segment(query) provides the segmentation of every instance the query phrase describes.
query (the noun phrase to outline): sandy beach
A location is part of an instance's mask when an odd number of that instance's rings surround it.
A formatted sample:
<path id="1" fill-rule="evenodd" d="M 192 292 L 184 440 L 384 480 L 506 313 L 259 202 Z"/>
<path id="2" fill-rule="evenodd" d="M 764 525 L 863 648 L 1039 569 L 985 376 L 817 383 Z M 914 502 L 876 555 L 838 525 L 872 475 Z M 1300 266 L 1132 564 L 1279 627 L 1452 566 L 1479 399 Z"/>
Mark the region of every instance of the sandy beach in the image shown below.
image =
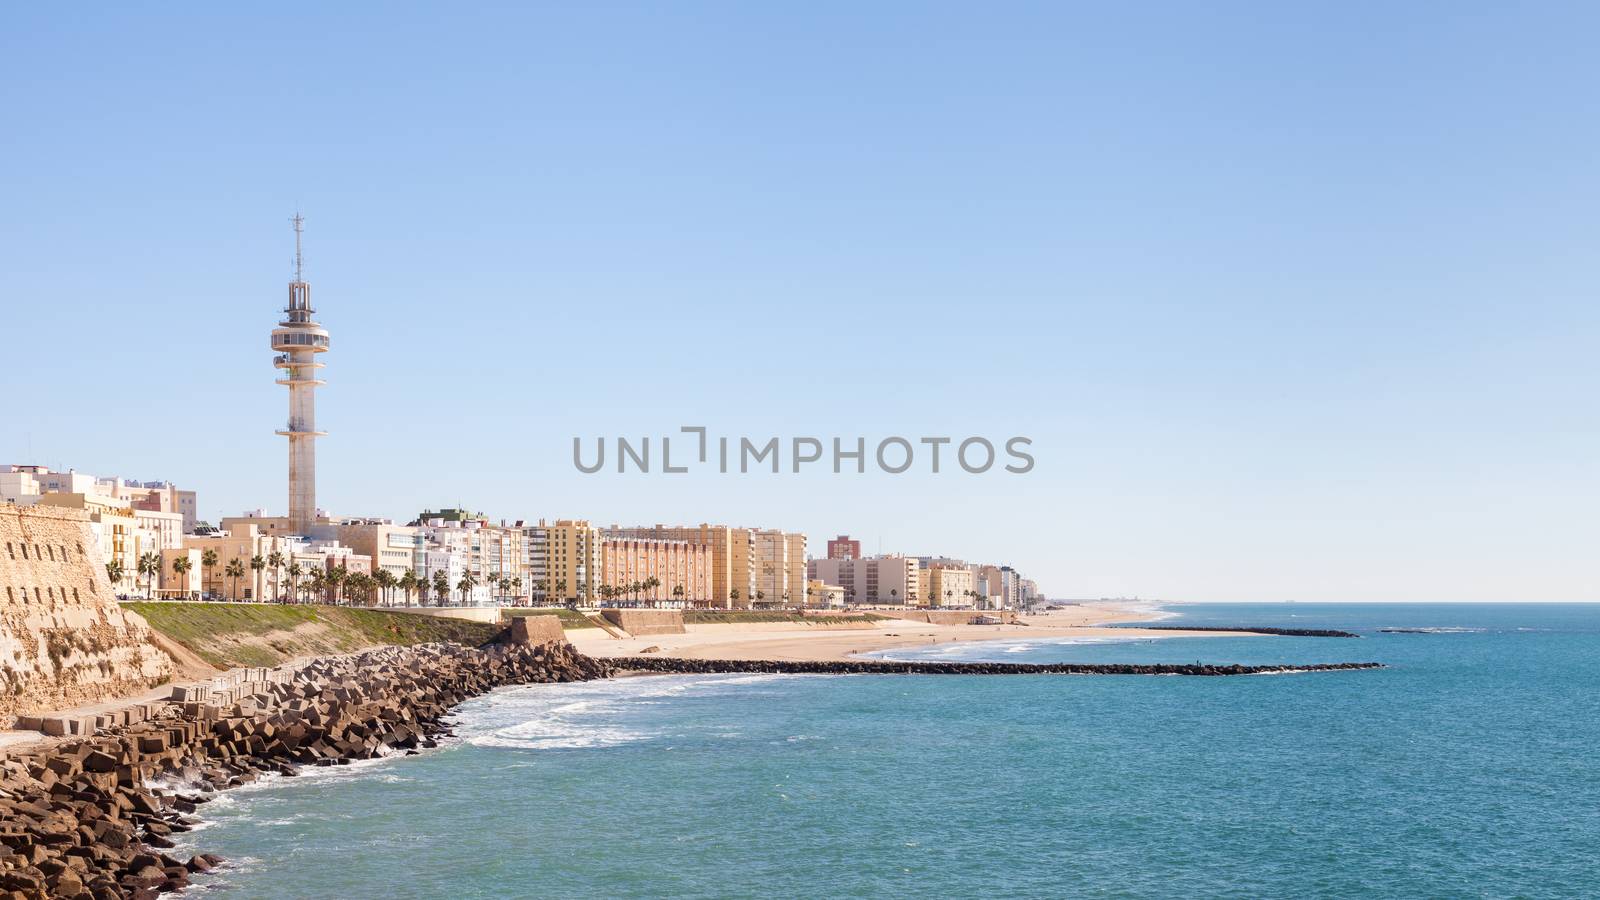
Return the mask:
<path id="1" fill-rule="evenodd" d="M 819 661 L 844 660 L 861 653 L 962 641 L 1007 640 L 1071 637 L 1165 638 L 1179 636 L 1216 636 L 1213 632 L 1157 631 L 1104 627 L 1112 623 L 1147 621 L 1160 616 L 1146 607 L 1108 604 L 1076 606 L 1024 618 L 1025 625 L 937 625 L 900 619 L 880 620 L 866 627 L 808 626 L 781 624 L 719 624 L 689 625 L 685 634 L 650 635 L 617 640 L 599 629 L 569 629 L 566 636 L 583 653 L 601 657 L 632 656 L 654 646 L 662 656 L 704 659 L 744 659 L 786 661 Z"/>

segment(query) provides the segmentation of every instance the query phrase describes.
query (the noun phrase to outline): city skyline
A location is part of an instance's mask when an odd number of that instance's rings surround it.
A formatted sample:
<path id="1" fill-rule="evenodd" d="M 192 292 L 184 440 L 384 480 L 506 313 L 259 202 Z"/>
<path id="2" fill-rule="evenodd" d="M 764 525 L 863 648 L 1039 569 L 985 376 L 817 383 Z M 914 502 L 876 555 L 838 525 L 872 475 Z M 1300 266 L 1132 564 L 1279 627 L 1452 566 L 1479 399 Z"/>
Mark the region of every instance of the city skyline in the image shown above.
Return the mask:
<path id="1" fill-rule="evenodd" d="M 1595 600 L 1600 594 L 1588 547 L 1600 436 L 1579 414 L 1600 384 L 1589 350 L 1600 327 L 1586 269 L 1594 230 L 1580 210 L 1595 187 L 1582 27 L 1482 8 L 1443 18 L 1394 9 L 1376 34 L 1357 13 L 1172 10 L 1137 36 L 1111 11 L 1035 9 L 986 18 L 893 5 L 851 14 L 726 9 L 714 34 L 674 15 L 619 21 L 576 9 L 389 18 L 375 47 L 360 15 L 315 11 L 274 19 L 220 10 L 179 18 L 114 10 L 74 20 L 18 13 L 32 39 L 0 64 L 37 87 L 16 102 L 28 129 L 0 150 L 20 179 L 3 235 L 33 339 L 15 344 L 2 387 L 18 402 L 0 438 L 0 460 L 163 478 L 199 490 L 207 520 L 256 508 L 283 514 L 282 396 L 261 345 L 292 269 L 282 219 L 300 208 L 314 227 L 305 278 L 318 284 L 318 318 L 341 337 L 320 403 L 319 505 L 338 514 L 391 516 L 464 501 L 498 518 L 578 516 L 599 522 L 779 522 L 818 539 L 848 531 L 872 550 L 937 553 L 1016 564 L 1057 597 L 1154 596 L 1170 600 Z M 1027 475 L 581 476 L 570 463 L 572 437 L 664 435 L 686 423 L 757 435 L 1030 435 L 1038 466 Z M 971 57 L 958 76 L 942 63 L 957 49 Z M 166 61 L 141 48 L 176 46 Z"/>

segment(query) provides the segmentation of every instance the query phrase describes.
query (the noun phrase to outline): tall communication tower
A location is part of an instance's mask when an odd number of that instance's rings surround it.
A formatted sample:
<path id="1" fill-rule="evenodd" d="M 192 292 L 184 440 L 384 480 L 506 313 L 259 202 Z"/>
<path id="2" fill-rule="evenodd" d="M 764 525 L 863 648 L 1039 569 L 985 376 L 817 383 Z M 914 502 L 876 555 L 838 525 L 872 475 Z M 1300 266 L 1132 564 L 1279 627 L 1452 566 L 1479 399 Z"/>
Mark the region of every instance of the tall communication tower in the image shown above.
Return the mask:
<path id="1" fill-rule="evenodd" d="M 289 285 L 289 299 L 284 318 L 271 333 L 271 346 L 277 353 L 273 364 L 284 373 L 276 382 L 289 388 L 289 418 L 285 428 L 276 432 L 289 438 L 288 514 L 296 534 L 308 534 L 316 523 L 315 439 L 327 433 L 315 428 L 315 389 L 325 383 L 317 377 L 317 370 L 325 366 L 316 357 L 329 349 L 329 333 L 312 320 L 313 310 L 310 301 L 310 286 L 303 277 L 302 239 L 304 218 L 297 213 L 291 220 L 295 234 L 295 274 Z"/>

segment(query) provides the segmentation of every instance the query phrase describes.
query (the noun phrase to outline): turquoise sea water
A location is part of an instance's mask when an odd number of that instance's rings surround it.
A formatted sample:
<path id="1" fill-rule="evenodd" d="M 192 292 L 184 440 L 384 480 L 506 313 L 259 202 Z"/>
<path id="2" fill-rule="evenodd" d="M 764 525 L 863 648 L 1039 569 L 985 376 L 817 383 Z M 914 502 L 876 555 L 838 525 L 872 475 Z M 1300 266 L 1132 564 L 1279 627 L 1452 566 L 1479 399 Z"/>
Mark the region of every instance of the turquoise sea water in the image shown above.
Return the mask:
<path id="1" fill-rule="evenodd" d="M 750 897 L 1597 896 L 1600 879 L 1600 605 L 1360 605 L 1180 606 L 1168 624 L 1262 625 L 1359 630 L 1361 640 L 1235 637 L 1086 644 L 1041 640 L 943 646 L 900 656 L 1017 661 L 1291 662 L 1377 659 L 1387 670 L 1223 678 L 1099 676 L 936 677 L 666 676 L 503 690 L 462 706 L 460 740 L 434 753 L 328 770 L 236 791 L 201 809 L 210 822 L 187 842 L 235 862 L 204 890 L 237 897 Z M 1383 626 L 1451 629 L 1429 634 L 1379 634 Z"/>

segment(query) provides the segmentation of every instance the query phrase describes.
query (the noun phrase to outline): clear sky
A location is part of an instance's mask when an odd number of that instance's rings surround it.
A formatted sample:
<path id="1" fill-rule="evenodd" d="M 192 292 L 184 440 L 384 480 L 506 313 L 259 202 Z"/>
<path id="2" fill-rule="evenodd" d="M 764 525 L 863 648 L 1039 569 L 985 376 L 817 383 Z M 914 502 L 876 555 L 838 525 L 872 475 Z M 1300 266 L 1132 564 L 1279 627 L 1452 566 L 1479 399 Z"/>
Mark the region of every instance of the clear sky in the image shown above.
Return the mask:
<path id="1" fill-rule="evenodd" d="M 1600 13 L 1593 4 L 1420 3 L 881 4 L 371 5 L 13 6 L 0 33 L 5 341 L 0 458 L 193 486 L 206 517 L 285 507 L 285 389 L 275 385 L 267 337 L 287 294 L 295 208 L 307 215 L 307 276 L 333 345 L 319 402 L 319 504 L 337 513 L 411 518 L 420 508 L 462 504 L 505 518 L 584 517 L 604 523 L 725 521 L 807 531 L 814 547 L 845 531 L 876 549 L 1014 564 L 1056 597 L 1144 596 L 1176 600 L 1599 600 L 1596 262 L 1600 200 Z M 730 436 L 1031 436 L 1037 465 L 1030 474 L 579 475 L 571 461 L 572 436 L 661 435 L 693 423 Z"/>

